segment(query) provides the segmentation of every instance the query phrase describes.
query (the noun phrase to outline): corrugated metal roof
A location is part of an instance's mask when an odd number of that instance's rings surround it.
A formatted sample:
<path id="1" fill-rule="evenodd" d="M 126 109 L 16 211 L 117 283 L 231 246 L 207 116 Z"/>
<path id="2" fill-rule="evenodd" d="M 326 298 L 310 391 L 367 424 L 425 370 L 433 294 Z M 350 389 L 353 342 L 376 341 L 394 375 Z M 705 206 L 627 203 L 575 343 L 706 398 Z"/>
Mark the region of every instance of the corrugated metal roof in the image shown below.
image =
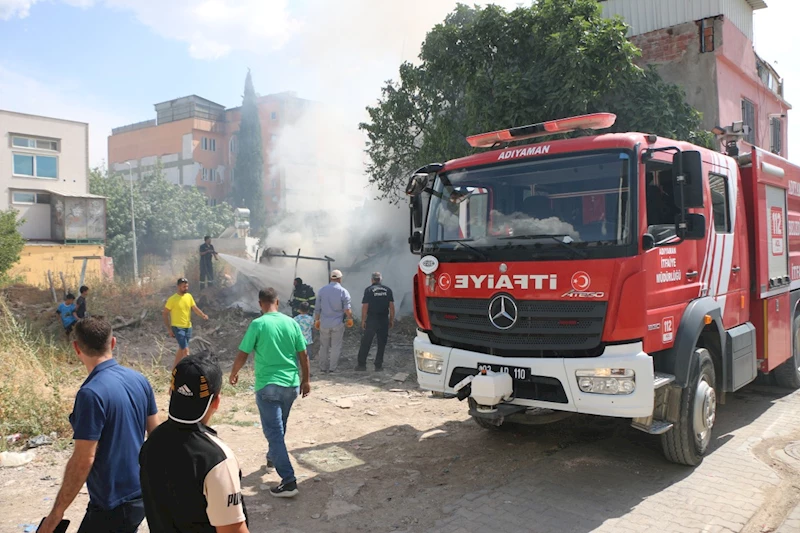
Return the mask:
<path id="1" fill-rule="evenodd" d="M 764 0 L 747 0 L 747 2 L 754 10 L 763 9 L 767 8 L 768 6 Z"/>
<path id="2" fill-rule="evenodd" d="M 107 197 L 88 193 L 76 194 L 78 193 L 63 192 L 48 190 L 43 191 L 52 195 L 73 198 L 78 198 L 101 199 L 107 199 Z"/>

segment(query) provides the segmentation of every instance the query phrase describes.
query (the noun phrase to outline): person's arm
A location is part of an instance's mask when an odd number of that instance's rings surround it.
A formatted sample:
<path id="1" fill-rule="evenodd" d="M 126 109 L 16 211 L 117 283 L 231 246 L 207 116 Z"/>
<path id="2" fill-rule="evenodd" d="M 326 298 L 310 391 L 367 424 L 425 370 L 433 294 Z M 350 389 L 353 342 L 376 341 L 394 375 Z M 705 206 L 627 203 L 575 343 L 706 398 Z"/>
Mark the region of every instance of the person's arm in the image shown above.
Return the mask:
<path id="1" fill-rule="evenodd" d="M 230 385 L 236 385 L 238 382 L 238 374 L 241 369 L 246 363 L 249 356 L 249 352 L 245 352 L 240 349 L 234 361 L 229 380 Z"/>
<path id="2" fill-rule="evenodd" d="M 364 303 L 362 306 L 361 317 L 361 321 L 362 329 L 366 329 L 366 321 L 369 305 L 370 304 Z"/>
<path id="3" fill-rule="evenodd" d="M 208 315 L 207 315 L 203 312 L 195 305 L 192 306 L 192 311 L 194 311 L 197 315 L 201 317 L 205 320 L 209 319 Z"/>
<path id="4" fill-rule="evenodd" d="M 170 310 L 169 309 L 165 307 L 162 311 L 162 318 L 170 336 L 174 337 L 174 333 L 171 326 L 170 314 Z"/>
<path id="5" fill-rule="evenodd" d="M 301 371 L 301 378 L 300 391 L 303 398 L 307 397 L 310 392 L 310 366 L 306 349 L 301 351 L 297 352 L 298 362 L 300 363 Z"/>
<path id="6" fill-rule="evenodd" d="M 352 307 L 351 302 L 351 298 L 349 292 L 345 289 L 342 301 L 344 312 L 350 322 L 353 320 Z M 348 327 L 352 327 L 351 323 Z"/>
<path id="7" fill-rule="evenodd" d="M 395 305 L 393 301 L 389 303 L 389 327 L 392 328 L 394 324 L 395 318 Z"/>
<path id="8" fill-rule="evenodd" d="M 223 526 L 216 526 L 215 528 L 217 533 L 249 533 L 249 530 L 245 522 L 238 522 L 240 523 Z"/>
<path id="9" fill-rule="evenodd" d="M 97 441 L 75 440 L 73 453 L 68 462 L 66 467 L 63 481 L 51 511 L 37 532 L 52 533 L 63 518 L 64 514 L 76 497 L 87 479 L 93 465 L 98 443 Z"/>
<path id="10" fill-rule="evenodd" d="M 152 433 L 160 424 L 159 414 L 153 414 L 155 415 L 148 416 L 146 424 L 146 431 L 148 436 L 152 434 Z"/>

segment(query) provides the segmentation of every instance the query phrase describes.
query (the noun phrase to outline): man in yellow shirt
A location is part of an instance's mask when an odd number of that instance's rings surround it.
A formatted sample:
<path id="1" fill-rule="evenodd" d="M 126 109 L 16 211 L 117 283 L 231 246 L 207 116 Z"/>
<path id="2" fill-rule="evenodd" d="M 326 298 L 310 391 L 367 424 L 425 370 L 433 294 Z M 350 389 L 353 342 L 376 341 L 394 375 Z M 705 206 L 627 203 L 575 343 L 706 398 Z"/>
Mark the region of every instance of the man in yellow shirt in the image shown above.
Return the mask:
<path id="1" fill-rule="evenodd" d="M 176 353 L 173 368 L 185 357 L 189 355 L 189 343 L 192 333 L 191 312 L 193 311 L 205 320 L 209 317 L 198 308 L 192 296 L 188 291 L 189 283 L 185 277 L 177 280 L 177 292 L 168 299 L 162 312 L 162 317 L 171 337 L 176 338 L 179 347 Z"/>

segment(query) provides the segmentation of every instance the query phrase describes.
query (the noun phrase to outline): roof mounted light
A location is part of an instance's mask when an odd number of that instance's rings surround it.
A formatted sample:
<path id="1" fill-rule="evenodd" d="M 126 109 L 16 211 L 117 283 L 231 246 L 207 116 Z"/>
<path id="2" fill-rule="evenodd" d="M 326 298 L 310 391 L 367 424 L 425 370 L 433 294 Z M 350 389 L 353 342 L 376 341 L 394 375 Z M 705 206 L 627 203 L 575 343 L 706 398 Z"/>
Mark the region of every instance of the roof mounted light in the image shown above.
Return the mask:
<path id="1" fill-rule="evenodd" d="M 472 147 L 479 148 L 490 147 L 497 143 L 509 142 L 562 133 L 566 133 L 581 129 L 603 129 L 611 127 L 615 123 L 616 115 L 611 113 L 596 113 L 592 114 L 561 119 L 525 126 L 475 135 L 467 137 L 467 141 Z"/>

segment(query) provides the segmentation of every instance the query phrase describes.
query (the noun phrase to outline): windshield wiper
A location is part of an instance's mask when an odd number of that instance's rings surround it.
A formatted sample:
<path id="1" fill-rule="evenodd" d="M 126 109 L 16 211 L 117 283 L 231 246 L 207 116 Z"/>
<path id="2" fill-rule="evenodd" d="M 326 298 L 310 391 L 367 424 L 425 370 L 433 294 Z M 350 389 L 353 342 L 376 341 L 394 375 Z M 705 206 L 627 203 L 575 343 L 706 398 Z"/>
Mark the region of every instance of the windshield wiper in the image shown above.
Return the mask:
<path id="1" fill-rule="evenodd" d="M 436 245 L 443 243 L 450 243 L 459 244 L 473 251 L 485 260 L 489 260 L 488 254 L 471 245 L 467 243 L 465 239 L 453 239 L 451 240 L 442 240 L 436 241 L 429 244 Z"/>
<path id="2" fill-rule="evenodd" d="M 518 235 L 514 235 L 498 237 L 498 240 L 506 240 L 523 239 L 527 240 L 544 239 L 551 239 L 563 247 L 569 250 L 579 257 L 586 258 L 586 254 L 580 250 L 579 250 L 569 245 L 574 242 L 575 242 L 572 237 L 566 234 L 522 234 Z"/>

